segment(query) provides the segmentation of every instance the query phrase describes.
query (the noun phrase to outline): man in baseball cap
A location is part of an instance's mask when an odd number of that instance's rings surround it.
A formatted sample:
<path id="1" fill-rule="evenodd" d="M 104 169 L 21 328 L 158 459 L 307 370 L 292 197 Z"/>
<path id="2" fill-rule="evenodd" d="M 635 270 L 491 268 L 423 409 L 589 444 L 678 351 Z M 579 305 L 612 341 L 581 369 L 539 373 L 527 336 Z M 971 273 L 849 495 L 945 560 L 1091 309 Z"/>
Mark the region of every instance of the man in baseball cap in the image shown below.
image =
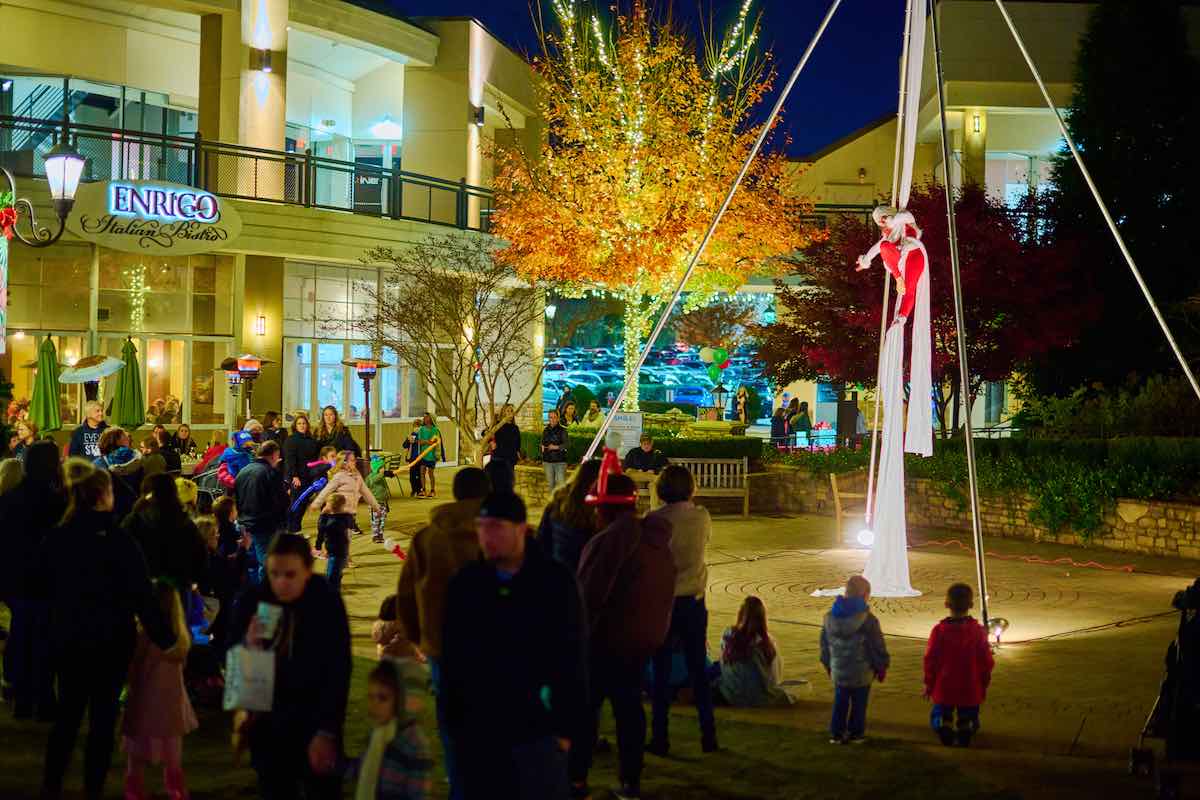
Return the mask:
<path id="1" fill-rule="evenodd" d="M 441 665 L 447 724 L 463 781 L 464 798 L 521 797 L 566 800 L 569 791 L 565 756 L 588 708 L 582 603 L 574 574 L 528 543 L 527 512 L 522 498 L 510 491 L 493 492 L 484 499 L 475 518 L 482 559 L 463 567 L 449 583 Z"/>

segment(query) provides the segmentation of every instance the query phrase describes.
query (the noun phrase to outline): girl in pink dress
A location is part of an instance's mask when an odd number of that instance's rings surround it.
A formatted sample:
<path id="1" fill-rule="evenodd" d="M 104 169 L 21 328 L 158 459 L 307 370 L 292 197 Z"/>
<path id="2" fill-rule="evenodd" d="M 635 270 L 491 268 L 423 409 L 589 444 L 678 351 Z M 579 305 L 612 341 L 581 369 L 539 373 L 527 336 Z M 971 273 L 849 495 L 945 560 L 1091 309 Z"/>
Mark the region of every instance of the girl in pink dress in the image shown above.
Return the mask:
<path id="1" fill-rule="evenodd" d="M 164 614 L 173 626 L 179 645 L 168 654 L 157 647 L 141 631 L 129 675 L 129 689 L 126 709 L 122 726 L 123 746 L 128 757 L 124 800 L 143 800 L 149 796 L 143 783 L 146 764 L 162 764 L 167 795 L 170 800 L 184 800 L 188 797 L 182 766 L 182 737 L 199 726 L 186 691 L 183 674 L 190 638 L 178 592 L 167 583 L 160 581 L 156 585 L 156 592 Z"/>

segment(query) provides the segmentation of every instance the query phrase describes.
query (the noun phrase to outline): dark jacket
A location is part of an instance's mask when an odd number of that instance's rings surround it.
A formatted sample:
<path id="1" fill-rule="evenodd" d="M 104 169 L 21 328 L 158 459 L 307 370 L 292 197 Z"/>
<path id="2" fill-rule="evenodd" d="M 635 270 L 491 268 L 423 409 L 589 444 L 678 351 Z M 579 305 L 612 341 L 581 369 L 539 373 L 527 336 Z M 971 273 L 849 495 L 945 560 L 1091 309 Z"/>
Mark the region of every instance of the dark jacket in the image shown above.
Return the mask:
<path id="1" fill-rule="evenodd" d="M 108 425 L 106 421 L 102 420 L 96 428 L 91 428 L 86 421 L 76 427 L 72 433 L 67 455 L 87 458 L 92 461 L 100 456 L 99 441 L 101 434 L 107 429 Z"/>
<path id="2" fill-rule="evenodd" d="M 820 661 L 830 672 L 834 686 L 856 688 L 869 686 L 875 677 L 887 671 L 890 661 L 878 619 L 871 613 L 867 604 L 862 598 L 839 596 L 835 601 L 831 610 L 825 616 L 820 637 Z"/>
<path id="3" fill-rule="evenodd" d="M 127 447 L 120 447 L 95 461 L 95 465 L 109 472 L 112 479 L 114 495 L 114 504 L 113 515 L 116 520 L 123 520 L 132 510 L 134 504 L 140 495 L 140 489 L 144 473 L 141 454 Z"/>
<path id="4" fill-rule="evenodd" d="M 347 706 L 352 662 L 348 618 L 341 597 L 322 576 L 312 575 L 298 601 L 285 606 L 275 643 L 276 663 L 273 710 L 259 718 L 252 740 L 267 746 L 278 745 L 280 740 L 308 743 L 319 730 L 330 734 L 340 741 Z M 260 602 L 281 605 L 271 591 L 269 581 L 247 589 L 236 601 L 228 645 L 242 644 L 251 618 L 256 614 Z"/>
<path id="5" fill-rule="evenodd" d="M 166 469 L 165 471 L 176 477 L 181 476 L 181 456 L 177 451 L 170 447 L 165 447 L 158 450 L 158 455 L 163 459 Z"/>
<path id="6" fill-rule="evenodd" d="M 184 593 L 203 579 L 207 564 L 206 545 L 193 521 L 185 513 L 177 518 L 165 516 L 158 508 L 141 501 L 122 523 L 122 527 L 138 544 L 144 556 L 148 573 L 153 578 L 164 578 Z"/>
<path id="7" fill-rule="evenodd" d="M 566 461 L 567 454 L 566 450 L 568 441 L 566 428 L 560 424 L 553 426 L 546 426 L 543 431 L 542 438 L 542 459 L 544 463 L 562 463 Z M 559 449 L 546 449 L 546 445 L 557 445 Z"/>
<path id="8" fill-rule="evenodd" d="M 935 704 L 960 707 L 980 706 L 985 699 L 994 665 L 994 661 L 985 628 L 971 616 L 961 617 L 947 617 L 934 627 L 929 638 L 924 658 L 924 676 L 925 690 Z"/>
<path id="9" fill-rule="evenodd" d="M 493 452 L 493 458 L 504 460 L 514 465 L 518 462 L 521 445 L 520 428 L 513 422 L 506 422 L 497 429 L 493 437 L 495 448 Z"/>
<path id="10" fill-rule="evenodd" d="M 239 470 L 235 483 L 235 492 L 239 519 L 243 528 L 259 535 L 270 534 L 284 527 L 289 503 L 288 496 L 281 474 L 263 459 L 256 459 Z"/>
<path id="11" fill-rule="evenodd" d="M 595 535 L 596 531 L 593 527 L 578 528 L 557 516 L 553 502 L 543 512 L 537 534 L 539 544 L 547 555 L 568 568 L 573 574 L 577 572 L 582 552 L 589 540 Z"/>
<path id="12" fill-rule="evenodd" d="M 180 439 L 177 433 L 170 436 L 170 447 L 182 456 L 195 456 L 199 454 L 200 448 L 194 437 L 190 436 L 186 439 Z"/>
<path id="13" fill-rule="evenodd" d="M 346 513 L 338 514 L 320 514 L 318 521 L 318 530 L 315 548 L 319 550 L 324 546 L 331 557 L 345 558 L 349 552 L 350 531 L 354 522 L 354 515 Z"/>
<path id="14" fill-rule="evenodd" d="M 299 478 L 302 485 L 310 484 L 312 477 L 307 465 L 318 458 L 321 447 L 320 443 L 309 434 L 305 433 L 294 433 L 287 438 L 283 446 L 286 483 L 290 485 L 293 478 Z"/>
<path id="15" fill-rule="evenodd" d="M 34 581 L 50 610 L 49 638 L 54 651 L 58 653 L 83 651 L 132 654 L 136 637 L 135 616 L 139 619 L 152 641 L 162 649 L 170 649 L 175 639 L 156 599 L 140 548 L 129 534 L 116 525 L 110 513 L 88 511 L 79 513 L 65 525 L 54 529 L 41 545 Z"/>
<path id="16" fill-rule="evenodd" d="M 643 664 L 666 639 L 675 597 L 676 569 L 670 548 L 671 527 L 669 522 L 654 516 L 640 519 L 634 512 L 621 517 L 595 535 L 584 548 L 579 564 L 578 575 L 588 616 L 589 640 L 593 658 L 616 661 L 629 666 Z"/>
<path id="17" fill-rule="evenodd" d="M 0 564 L 0 599 L 27 597 L 30 572 L 38 562 L 40 548 L 44 539 L 58 524 L 66 508 L 66 493 L 25 479 L 14 488 L 0 497 L 0 539 L 3 543 L 4 557 Z"/>
<path id="18" fill-rule="evenodd" d="M 318 440 L 319 448 L 327 446 L 332 446 L 339 452 L 344 450 L 348 450 L 354 453 L 357 459 L 361 459 L 361 448 L 351 435 L 349 429 L 343 426 L 340 432 L 334 435 L 324 437 Z"/>
<path id="19" fill-rule="evenodd" d="M 648 453 L 639 446 L 630 450 L 625 457 L 623 464 L 624 469 L 658 472 L 669 463 L 667 459 L 657 448 Z"/>
<path id="20" fill-rule="evenodd" d="M 546 558 L 532 541 L 527 541 L 523 566 L 510 580 L 502 581 L 493 564 L 480 560 L 464 566 L 449 583 L 441 665 L 446 701 L 446 722 L 452 738 L 465 750 L 468 770 L 476 752 L 484 757 L 502 742 L 509 746 L 553 736 L 570 739 L 576 734 L 588 703 L 583 614 L 577 581 L 564 567 Z"/>

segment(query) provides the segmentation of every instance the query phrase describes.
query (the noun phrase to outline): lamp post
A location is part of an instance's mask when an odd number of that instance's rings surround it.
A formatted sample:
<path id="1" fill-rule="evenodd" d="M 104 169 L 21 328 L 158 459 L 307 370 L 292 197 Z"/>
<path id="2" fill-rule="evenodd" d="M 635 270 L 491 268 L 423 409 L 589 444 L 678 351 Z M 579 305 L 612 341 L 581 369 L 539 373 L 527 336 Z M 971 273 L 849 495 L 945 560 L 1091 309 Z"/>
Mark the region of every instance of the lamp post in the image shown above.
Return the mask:
<path id="1" fill-rule="evenodd" d="M 64 119 L 62 138 L 44 157 L 45 169 L 54 210 L 58 220 L 58 229 L 53 233 L 38 222 L 34 206 L 29 199 L 16 197 L 16 182 L 12 173 L 6 168 L 0 167 L 0 171 L 7 180 L 11 206 L 0 208 L 0 225 L 6 232 L 11 230 L 18 240 L 30 247 L 47 247 L 55 243 L 62 235 L 65 229 L 65 222 L 73 206 L 85 161 L 69 144 L 67 123 Z M 16 226 L 22 210 L 28 216 L 31 237 L 27 238 Z"/>
<path id="2" fill-rule="evenodd" d="M 391 364 L 371 358 L 346 359 L 341 364 L 354 368 L 358 377 L 362 380 L 364 393 L 364 411 L 363 415 L 364 425 L 364 451 L 367 470 L 370 471 L 371 445 L 371 422 L 370 418 L 371 398 L 371 383 L 380 369 L 392 366 Z"/>
<path id="3" fill-rule="evenodd" d="M 721 420 L 725 420 L 725 413 L 726 405 L 729 394 L 729 390 L 724 387 L 722 383 L 718 383 L 711 392 L 714 403 L 719 410 Z"/>
<path id="4" fill-rule="evenodd" d="M 253 383 L 260 375 L 262 366 L 275 362 L 249 353 L 235 357 L 230 357 L 223 360 L 219 368 L 225 372 L 232 395 L 236 396 L 237 391 L 236 387 L 240 384 L 245 384 L 245 391 L 244 420 L 251 419 Z"/>

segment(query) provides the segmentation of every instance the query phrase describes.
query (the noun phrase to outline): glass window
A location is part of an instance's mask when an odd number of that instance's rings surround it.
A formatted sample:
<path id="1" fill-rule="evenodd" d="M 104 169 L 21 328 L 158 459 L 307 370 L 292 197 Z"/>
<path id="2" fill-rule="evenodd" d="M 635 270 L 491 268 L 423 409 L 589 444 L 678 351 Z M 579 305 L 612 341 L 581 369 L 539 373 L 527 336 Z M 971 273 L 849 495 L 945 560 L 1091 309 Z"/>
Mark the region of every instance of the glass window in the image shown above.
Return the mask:
<path id="1" fill-rule="evenodd" d="M 344 400 L 346 396 L 344 382 L 346 369 L 342 364 L 344 348 L 343 344 L 319 344 L 317 350 L 317 408 L 332 405 L 341 412 L 345 412 Z"/>
<path id="2" fill-rule="evenodd" d="M 363 383 L 358 377 L 354 368 L 350 368 L 350 406 L 346 412 L 348 417 L 352 419 L 361 419 L 365 405 Z M 369 358 L 371 354 L 370 345 L 352 345 L 350 349 L 350 358 Z M 378 393 L 378 381 L 372 381 L 372 390 L 374 394 Z M 374 417 L 378 419 L 378 408 Z"/>
<path id="3" fill-rule="evenodd" d="M 222 341 L 193 341 L 192 346 L 192 355 L 190 393 L 190 424 L 224 424 L 229 395 L 224 373 L 220 371 L 221 361 L 230 354 L 230 343 Z"/>
<path id="4" fill-rule="evenodd" d="M 9 285 L 8 328 L 24 327 L 47 329 L 87 329 L 89 322 L 89 279 L 91 268 L 91 247 L 84 245 L 59 245 L 41 251 L 25 247 L 9 247 Z"/>
<path id="5" fill-rule="evenodd" d="M 403 397 L 401 376 L 403 369 L 395 352 L 389 349 L 384 349 L 382 356 L 383 361 L 392 365 L 381 370 L 378 380 L 379 390 L 379 406 L 381 419 L 392 419 L 401 418 L 403 412 L 402 403 Z"/>
<path id="6" fill-rule="evenodd" d="M 405 367 L 408 400 L 407 413 L 409 417 L 418 417 L 429 411 L 429 393 L 426 381 L 418 369 L 411 367 Z"/>
<path id="7" fill-rule="evenodd" d="M 182 400 L 184 383 L 184 358 L 185 342 L 177 340 L 150 339 L 146 341 L 144 359 L 146 366 L 146 393 L 145 397 L 147 421 L 151 423 L 176 424 L 182 422 Z"/>
<path id="8" fill-rule="evenodd" d="M 283 364 L 284 388 L 283 392 L 285 411 L 303 410 L 313 411 L 311 386 L 313 357 L 313 345 L 309 342 L 297 342 L 289 340 L 285 342 Z"/>
<path id="9" fill-rule="evenodd" d="M 0 355 L 0 371 L 13 385 L 11 392 L 12 400 L 21 407 L 28 407 L 32 394 L 34 371 L 39 343 L 39 337 L 23 331 L 11 331 L 5 340 L 5 352 Z"/>
<path id="10" fill-rule="evenodd" d="M 189 256 L 192 285 L 192 333 L 228 335 L 233 334 L 233 291 L 234 257 L 217 255 Z"/>

